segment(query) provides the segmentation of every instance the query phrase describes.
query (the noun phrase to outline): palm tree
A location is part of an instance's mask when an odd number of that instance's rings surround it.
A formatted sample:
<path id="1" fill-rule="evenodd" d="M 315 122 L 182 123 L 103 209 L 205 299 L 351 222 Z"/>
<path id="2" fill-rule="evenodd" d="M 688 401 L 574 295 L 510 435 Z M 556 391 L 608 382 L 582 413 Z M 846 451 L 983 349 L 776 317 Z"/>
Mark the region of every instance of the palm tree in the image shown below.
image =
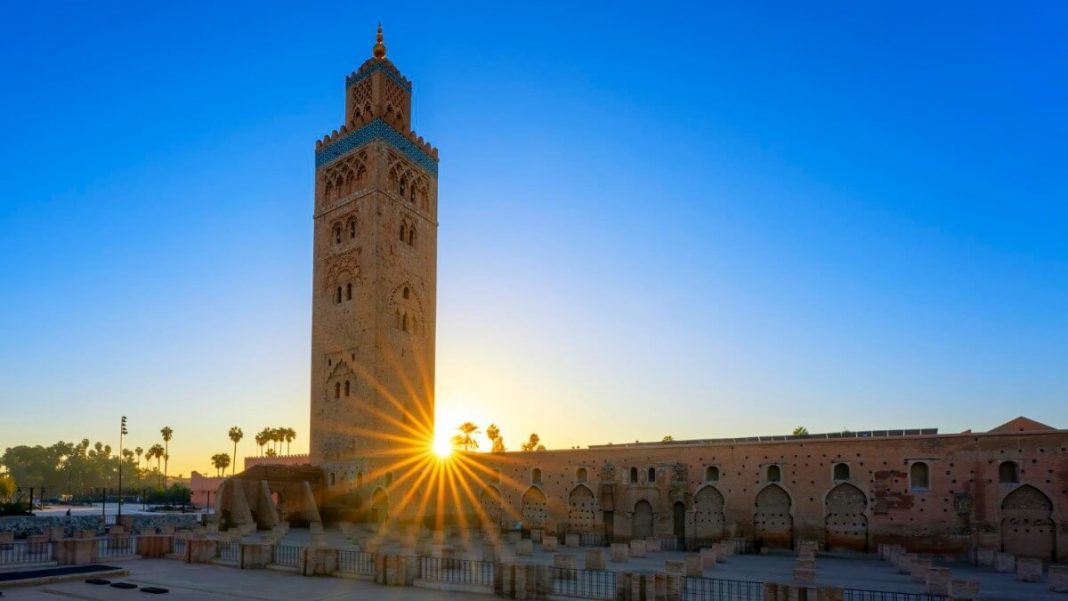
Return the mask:
<path id="1" fill-rule="evenodd" d="M 160 463 L 165 453 L 164 446 L 157 443 L 150 447 L 146 454 L 146 459 L 150 460 L 154 458 L 157 460 L 157 472 L 161 474 L 160 469 Z M 162 481 L 158 483 L 162 486 Z"/>
<path id="2" fill-rule="evenodd" d="M 164 486 L 166 485 L 169 459 L 169 443 L 172 438 L 173 430 L 169 426 L 165 426 L 160 430 L 164 443 L 164 465 L 163 478 Z"/>
<path id="3" fill-rule="evenodd" d="M 136 474 L 138 483 L 140 483 L 140 476 L 141 476 L 139 464 L 140 464 L 141 457 L 144 451 L 143 447 L 137 446 L 134 451 L 137 457 L 136 470 Z"/>
<path id="4" fill-rule="evenodd" d="M 524 451 L 533 451 L 537 449 L 537 447 L 541 446 L 542 450 L 545 449 L 543 445 L 539 445 L 540 441 L 539 435 L 535 433 L 531 433 L 528 442 L 522 444 L 520 448 Z"/>
<path id="5" fill-rule="evenodd" d="M 462 448 L 465 452 L 473 448 L 476 449 L 479 447 L 478 441 L 472 436 L 480 432 L 478 426 L 472 422 L 465 422 L 456 429 L 460 432 L 451 439 L 455 448 Z"/>
<path id="6" fill-rule="evenodd" d="M 500 435 L 499 427 L 495 424 L 492 424 L 486 428 L 486 435 L 492 444 L 492 452 L 497 453 L 505 452 L 504 439 Z"/>
<path id="7" fill-rule="evenodd" d="M 795 436 L 807 436 L 809 433 L 806 427 L 802 426 L 798 426 L 793 430 L 792 435 Z"/>
<path id="8" fill-rule="evenodd" d="M 230 428 L 229 432 L 229 436 L 230 440 L 234 442 L 234 471 L 236 471 L 237 457 L 237 445 L 239 441 L 243 439 L 243 432 L 240 427 L 235 426 Z M 234 475 L 234 472 L 231 473 Z"/>
<path id="9" fill-rule="evenodd" d="M 269 434 L 269 429 L 265 428 L 265 429 L 256 434 L 255 439 L 256 444 L 260 447 L 260 455 L 263 456 L 264 452 L 264 447 L 267 443 L 269 439 L 268 432 Z"/>
<path id="10" fill-rule="evenodd" d="M 268 457 L 275 457 L 277 456 L 277 452 L 272 448 L 268 448 L 265 455 Z"/>
<path id="11" fill-rule="evenodd" d="M 229 455 L 224 453 L 216 454 L 211 457 L 212 463 L 216 469 L 217 477 L 221 477 L 226 467 L 230 467 L 231 460 Z"/>
<path id="12" fill-rule="evenodd" d="M 297 434 L 294 428 L 286 427 L 282 429 L 283 437 L 287 445 L 287 451 L 286 455 L 290 455 L 290 446 L 292 441 L 296 438 Z"/>

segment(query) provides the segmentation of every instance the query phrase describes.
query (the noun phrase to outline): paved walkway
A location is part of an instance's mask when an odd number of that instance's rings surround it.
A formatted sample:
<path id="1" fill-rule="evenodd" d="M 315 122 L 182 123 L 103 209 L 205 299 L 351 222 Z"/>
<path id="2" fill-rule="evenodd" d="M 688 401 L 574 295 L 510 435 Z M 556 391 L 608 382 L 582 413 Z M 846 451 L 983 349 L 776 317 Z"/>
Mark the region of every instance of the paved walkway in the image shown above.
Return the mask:
<path id="1" fill-rule="evenodd" d="M 145 601 L 154 597 L 164 601 L 212 601 L 231 600 L 284 601 L 354 600 L 411 601 L 485 601 L 491 597 L 485 595 L 445 592 L 416 588 L 387 587 L 361 580 L 325 577 L 302 577 L 295 573 L 272 570 L 240 570 L 230 567 L 202 564 L 187 564 L 179 561 L 163 559 L 141 559 L 111 563 L 129 570 L 131 575 L 120 580 L 143 586 L 156 586 L 169 589 L 169 595 L 149 596 L 134 589 L 126 590 L 88 584 L 80 580 L 27 588 L 3 589 L 3 601 L 61 601 L 65 599 L 77 599 L 89 601 Z"/>

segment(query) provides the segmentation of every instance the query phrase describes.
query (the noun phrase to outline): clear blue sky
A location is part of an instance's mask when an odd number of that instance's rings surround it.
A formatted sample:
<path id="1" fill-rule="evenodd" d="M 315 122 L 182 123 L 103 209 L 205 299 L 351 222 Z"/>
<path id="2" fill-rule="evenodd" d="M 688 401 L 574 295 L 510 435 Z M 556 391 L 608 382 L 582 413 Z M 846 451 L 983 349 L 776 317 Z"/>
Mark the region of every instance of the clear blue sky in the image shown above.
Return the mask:
<path id="1" fill-rule="evenodd" d="M 210 454 L 228 450 L 228 426 L 294 425 L 299 449 L 307 444 L 313 143 L 342 122 L 344 77 L 369 56 L 375 25 L 383 21 L 390 57 L 413 82 L 415 130 L 441 149 L 438 347 L 438 403 L 447 428 L 464 418 L 498 423 L 512 448 L 533 429 L 552 447 L 618 441 L 782 433 L 801 423 L 812 431 L 898 427 L 989 428 L 1018 414 L 1068 427 L 1068 45 L 1065 3 L 735 3 L 482 6 L 402 3 L 127 3 L 9 3 L 0 19 L 0 407 L 0 447 L 75 438 L 111 439 L 121 414 L 130 415 L 132 444 L 150 445 L 165 422 L 175 428 L 175 470 L 208 469 Z"/>

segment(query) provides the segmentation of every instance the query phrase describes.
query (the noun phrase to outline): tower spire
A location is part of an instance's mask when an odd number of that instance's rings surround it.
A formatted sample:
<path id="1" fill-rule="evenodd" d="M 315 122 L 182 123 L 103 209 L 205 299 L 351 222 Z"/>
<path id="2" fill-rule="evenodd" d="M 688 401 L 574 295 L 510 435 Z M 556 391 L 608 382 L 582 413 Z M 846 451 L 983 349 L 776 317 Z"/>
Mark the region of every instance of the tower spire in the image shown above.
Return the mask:
<path id="1" fill-rule="evenodd" d="M 376 43 L 373 47 L 373 57 L 377 59 L 384 59 L 386 55 L 386 48 L 384 44 L 384 39 L 382 26 L 379 22 L 377 30 Z"/>

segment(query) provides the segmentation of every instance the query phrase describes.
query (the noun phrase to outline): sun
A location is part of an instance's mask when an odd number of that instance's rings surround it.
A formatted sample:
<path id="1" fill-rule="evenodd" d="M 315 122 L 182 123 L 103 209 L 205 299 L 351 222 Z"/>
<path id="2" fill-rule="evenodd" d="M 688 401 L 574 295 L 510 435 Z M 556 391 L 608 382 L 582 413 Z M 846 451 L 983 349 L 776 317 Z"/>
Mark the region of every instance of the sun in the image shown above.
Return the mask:
<path id="1" fill-rule="evenodd" d="M 454 450 L 450 439 L 442 435 L 438 435 L 433 442 L 432 447 L 433 452 L 440 458 L 446 458 L 450 456 Z"/>

